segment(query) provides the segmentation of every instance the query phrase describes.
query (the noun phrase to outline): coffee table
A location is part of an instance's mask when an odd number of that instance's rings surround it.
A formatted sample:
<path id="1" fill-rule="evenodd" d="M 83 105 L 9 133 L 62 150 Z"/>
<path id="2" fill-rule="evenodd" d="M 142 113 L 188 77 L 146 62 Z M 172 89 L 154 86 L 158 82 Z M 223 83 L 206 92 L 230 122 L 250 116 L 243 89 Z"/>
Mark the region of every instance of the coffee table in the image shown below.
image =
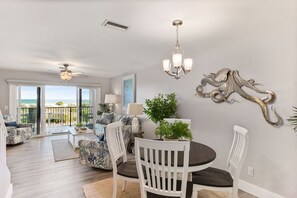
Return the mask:
<path id="1" fill-rule="evenodd" d="M 69 128 L 68 131 L 68 142 L 72 144 L 73 148 L 74 151 L 75 149 L 79 147 L 78 146 L 76 143 L 76 137 L 79 137 L 79 139 L 87 139 L 87 135 L 94 135 L 94 130 L 87 128 L 84 132 L 80 132 L 78 131 L 74 128 Z M 72 134 L 72 141 L 70 141 L 70 137 Z"/>

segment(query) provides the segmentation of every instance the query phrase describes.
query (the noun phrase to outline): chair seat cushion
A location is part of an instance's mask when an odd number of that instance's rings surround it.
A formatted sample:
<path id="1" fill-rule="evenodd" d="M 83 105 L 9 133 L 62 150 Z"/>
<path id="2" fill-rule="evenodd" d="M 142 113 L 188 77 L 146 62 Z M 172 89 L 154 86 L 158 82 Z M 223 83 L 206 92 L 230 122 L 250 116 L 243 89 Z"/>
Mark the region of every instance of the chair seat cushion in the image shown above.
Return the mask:
<path id="1" fill-rule="evenodd" d="M 229 172 L 219 169 L 210 167 L 206 169 L 201 171 L 193 172 L 192 175 L 192 180 L 193 184 L 203 185 L 215 187 L 233 187 L 233 180 Z"/>
<path id="2" fill-rule="evenodd" d="M 12 121 L 10 122 L 5 122 L 5 126 L 8 127 L 18 127 L 18 126 L 16 121 Z"/>
<path id="3" fill-rule="evenodd" d="M 135 161 L 126 161 L 128 162 L 124 162 L 120 164 L 117 168 L 117 172 L 119 175 L 131 178 L 138 178 L 138 175 Z"/>

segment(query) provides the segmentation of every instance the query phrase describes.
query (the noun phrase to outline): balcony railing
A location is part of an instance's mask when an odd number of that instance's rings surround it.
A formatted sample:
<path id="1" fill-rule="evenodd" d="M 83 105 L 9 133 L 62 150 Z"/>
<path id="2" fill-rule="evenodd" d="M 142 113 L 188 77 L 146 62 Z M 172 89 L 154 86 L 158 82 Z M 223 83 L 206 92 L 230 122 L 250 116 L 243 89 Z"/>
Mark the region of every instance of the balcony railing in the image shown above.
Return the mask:
<path id="1" fill-rule="evenodd" d="M 77 107 L 47 107 L 45 108 L 46 120 L 46 126 L 50 127 L 55 126 L 71 126 L 77 124 Z M 37 108 L 35 107 L 21 107 L 20 117 L 21 121 L 21 123 L 34 123 L 36 122 L 37 114 Z M 92 106 L 89 106 L 85 107 L 81 107 L 81 119 L 80 119 L 82 124 L 88 126 L 92 124 L 93 122 L 93 108 Z"/>

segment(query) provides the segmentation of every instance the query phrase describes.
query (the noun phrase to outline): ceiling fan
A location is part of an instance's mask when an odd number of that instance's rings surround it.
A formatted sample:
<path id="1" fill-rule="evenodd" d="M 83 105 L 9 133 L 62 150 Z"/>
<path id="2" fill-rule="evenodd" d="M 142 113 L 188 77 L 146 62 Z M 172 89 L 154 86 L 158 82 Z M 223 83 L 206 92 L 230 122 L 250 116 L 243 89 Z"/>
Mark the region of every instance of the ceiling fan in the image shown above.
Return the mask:
<path id="1" fill-rule="evenodd" d="M 73 75 L 71 70 L 68 69 L 69 65 L 70 64 L 65 64 L 67 63 L 63 64 L 63 67 L 58 67 L 61 69 L 60 73 L 60 77 L 61 79 L 66 81 L 67 80 L 71 80 Z"/>
<path id="2" fill-rule="evenodd" d="M 51 70 L 47 70 L 47 72 L 40 72 L 41 75 L 50 75 L 55 76 L 59 75 L 61 79 L 66 81 L 71 80 L 74 76 L 81 77 L 89 77 L 82 72 L 78 71 L 73 72 L 72 70 L 73 65 L 68 63 L 61 63 L 63 64 L 59 64 L 58 70 L 59 68 L 59 74 L 57 71 Z M 56 63 L 57 64 L 52 64 L 54 65 L 58 64 Z M 70 67 L 71 69 L 69 69 Z"/>

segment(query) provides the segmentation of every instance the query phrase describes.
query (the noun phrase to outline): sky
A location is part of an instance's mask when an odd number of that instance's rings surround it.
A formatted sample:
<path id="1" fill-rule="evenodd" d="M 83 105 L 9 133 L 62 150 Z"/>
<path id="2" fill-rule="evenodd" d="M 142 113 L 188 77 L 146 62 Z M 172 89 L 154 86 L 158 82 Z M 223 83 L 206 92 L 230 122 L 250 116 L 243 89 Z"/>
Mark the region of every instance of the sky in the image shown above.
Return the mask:
<path id="1" fill-rule="evenodd" d="M 62 86 L 45 86 L 45 100 L 53 100 L 57 99 L 62 100 L 62 99 L 71 100 L 76 100 L 76 92 L 77 88 L 76 87 Z M 21 98 L 24 99 L 37 99 L 36 88 L 37 87 L 27 86 L 22 86 L 21 89 Z M 83 100 L 88 99 L 89 99 L 89 90 L 87 89 L 83 89 Z"/>

